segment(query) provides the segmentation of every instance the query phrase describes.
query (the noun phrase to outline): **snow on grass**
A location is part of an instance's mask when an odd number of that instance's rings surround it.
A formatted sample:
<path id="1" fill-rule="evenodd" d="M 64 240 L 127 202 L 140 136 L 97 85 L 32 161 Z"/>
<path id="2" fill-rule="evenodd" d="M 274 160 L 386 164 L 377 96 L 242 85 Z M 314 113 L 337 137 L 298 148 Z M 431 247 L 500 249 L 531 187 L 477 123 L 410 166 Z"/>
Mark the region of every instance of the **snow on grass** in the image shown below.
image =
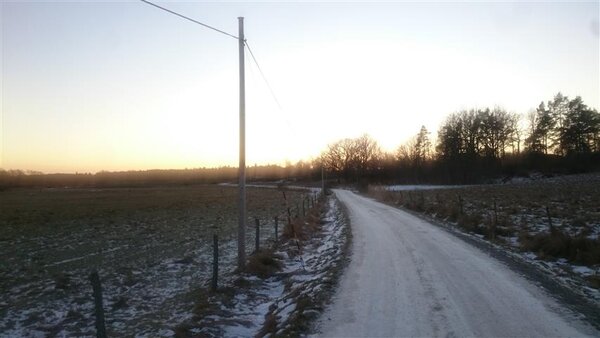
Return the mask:
<path id="1" fill-rule="evenodd" d="M 239 275 L 228 275 L 227 280 L 221 281 L 220 290 L 206 296 L 209 304 L 201 314 L 179 326 L 187 333 L 199 332 L 203 335 L 243 337 L 269 335 L 297 335 L 309 331 L 310 319 L 318 315 L 331 292 L 336 277 L 342 262 L 347 241 L 347 228 L 340 206 L 335 198 L 328 198 L 326 216 L 321 218 L 320 227 L 311 237 L 301 242 L 301 252 L 298 251 L 298 244 L 295 239 L 289 239 L 279 243 L 270 256 L 278 258 L 282 266 L 281 270 L 271 277 L 263 279 L 247 273 Z"/>
<path id="2" fill-rule="evenodd" d="M 586 266 L 572 266 L 572 270 L 576 273 L 584 276 L 588 276 L 596 274 L 598 274 L 598 269 L 594 270 Z"/>
<path id="3" fill-rule="evenodd" d="M 102 283 L 107 332 L 113 336 L 172 336 L 176 325 L 191 318 L 197 289 L 205 286 L 210 277 L 212 256 L 212 232 L 219 232 L 221 261 L 224 270 L 235 266 L 236 245 L 233 230 L 238 221 L 235 207 L 236 189 L 212 186 L 195 186 L 182 188 L 105 189 L 93 192 L 78 190 L 25 190 L 1 192 L 3 203 L 0 207 L 0 226 L 3 232 L 0 242 L 0 285 L 2 292 L 0 299 L 0 337 L 95 336 L 92 290 L 88 277 L 92 268 L 97 269 Z M 264 225 L 285 210 L 281 192 L 265 189 L 249 189 L 249 215 L 259 217 Z M 261 244 L 266 245 L 274 238 L 272 222 L 261 231 Z M 286 193 L 289 203 L 299 201 L 304 192 L 294 190 Z M 254 231 L 247 231 L 247 248 L 253 248 Z"/>
<path id="4" fill-rule="evenodd" d="M 600 210 L 598 202 L 600 198 L 600 173 L 546 177 L 535 175 L 526 179 L 503 180 L 501 184 L 466 186 L 408 186 L 373 188 L 369 193 L 374 197 L 386 202 L 423 213 L 474 237 L 508 251 L 537 266 L 586 296 L 600 303 L 600 241 Z M 579 267 L 584 265 L 588 270 Z M 405 191 L 418 190 L 410 193 Z"/>

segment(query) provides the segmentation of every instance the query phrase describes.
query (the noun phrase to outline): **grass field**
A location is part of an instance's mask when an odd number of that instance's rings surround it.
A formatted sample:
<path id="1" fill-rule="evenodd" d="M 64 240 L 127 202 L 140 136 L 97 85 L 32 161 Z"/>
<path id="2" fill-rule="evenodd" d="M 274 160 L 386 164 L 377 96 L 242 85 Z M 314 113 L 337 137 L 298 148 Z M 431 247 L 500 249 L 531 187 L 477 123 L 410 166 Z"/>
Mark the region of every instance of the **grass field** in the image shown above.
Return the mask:
<path id="1" fill-rule="evenodd" d="M 565 270 L 577 270 L 588 282 L 590 287 L 600 289 L 600 174 L 595 174 L 556 177 L 533 181 L 510 184 L 484 185 L 455 187 L 441 189 L 429 189 L 414 191 L 390 191 L 382 187 L 371 189 L 370 193 L 375 197 L 392 204 L 399 205 L 455 225 L 464 231 L 520 252 L 532 254 L 536 260 L 543 260 L 552 263 L 552 268 L 559 268 Z"/>
<path id="2" fill-rule="evenodd" d="M 137 188 L 131 189 L 34 189 L 0 191 L 0 286 L 3 296 L 0 302 L 0 335 L 16 336 L 43 335 L 94 335 L 93 298 L 88 276 L 91 270 L 98 270 L 103 284 L 108 335 L 119 336 L 141 334 L 156 336 L 166 327 L 177 324 L 190 315 L 195 291 L 206 284 L 210 271 L 213 232 L 220 235 L 221 268 L 226 274 L 234 268 L 236 247 L 235 240 L 237 226 L 236 187 L 203 185 L 198 186 Z M 259 218 L 264 226 L 261 236 L 263 243 L 273 236 L 273 217 L 284 213 L 287 206 L 294 207 L 308 191 L 287 190 L 285 201 L 281 190 L 268 188 L 249 188 L 247 193 L 249 225 L 254 225 L 254 217 Z M 247 229 L 247 251 L 252 251 L 254 240 L 254 227 Z"/>

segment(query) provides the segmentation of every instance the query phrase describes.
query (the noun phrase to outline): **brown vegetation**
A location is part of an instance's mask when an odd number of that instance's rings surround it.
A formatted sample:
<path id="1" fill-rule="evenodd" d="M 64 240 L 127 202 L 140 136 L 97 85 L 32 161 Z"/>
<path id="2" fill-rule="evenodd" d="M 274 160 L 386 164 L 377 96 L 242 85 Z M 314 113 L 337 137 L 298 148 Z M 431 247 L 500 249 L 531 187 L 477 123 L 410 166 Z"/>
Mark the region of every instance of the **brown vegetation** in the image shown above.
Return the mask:
<path id="1" fill-rule="evenodd" d="M 117 316 L 123 327 L 109 329 L 109 334 L 116 336 L 133 335 L 160 323 L 160 329 L 175 314 L 191 310 L 197 299 L 195 312 L 201 314 L 205 305 L 202 295 L 186 294 L 190 286 L 198 286 L 209 280 L 212 234 L 217 232 L 223 244 L 231 242 L 237 230 L 237 188 L 212 185 L 95 189 L 13 189 L 0 191 L 0 256 L 4 258 L 0 268 L 0 286 L 5 304 L 0 309 L 4 317 L 28 329 L 39 330 L 46 325 L 44 315 L 49 307 L 67 313 L 74 303 L 89 308 L 93 300 L 87 276 L 92 267 L 100 272 L 106 303 L 107 319 L 114 320 Z M 284 211 L 286 203 L 277 189 L 248 188 L 248 216 L 259 218 L 265 224 Z M 77 315 L 85 315 L 85 319 L 62 322 L 64 330 L 72 335 L 88 335 L 93 329 L 93 315 L 74 310 Z M 286 193 L 289 204 L 298 202 L 304 192 L 289 189 Z M 220 253 L 226 263 L 235 255 L 225 244 Z M 8 317 L 15 314 L 29 312 L 32 320 Z M 262 233 L 263 238 L 273 238 L 272 229 L 265 227 Z M 222 266 L 221 273 L 227 273 L 234 268 Z M 228 291 L 220 287 L 219 292 Z"/>
<path id="2" fill-rule="evenodd" d="M 322 199 L 318 199 L 313 208 L 308 209 L 306 215 L 303 217 L 298 217 L 292 218 L 290 223 L 287 223 L 284 227 L 282 236 L 287 239 L 305 240 L 309 238 L 318 230 L 321 223 L 321 218 L 322 214 L 325 210 L 325 206 Z"/>
<path id="3" fill-rule="evenodd" d="M 416 211 L 425 213 L 435 218 L 453 223 L 467 232 L 482 235 L 485 239 L 499 243 L 513 245 L 518 239 L 518 250 L 533 252 L 541 259 L 552 259 L 563 258 L 575 264 L 591 266 L 600 264 L 600 210 L 597 203 L 600 199 L 600 192 L 597 188 L 600 183 L 600 175 L 589 175 L 585 176 L 566 177 L 521 184 L 468 186 L 459 188 L 413 191 L 388 191 L 384 189 L 372 188 L 369 193 L 380 200 Z"/>
<path id="4" fill-rule="evenodd" d="M 519 238 L 520 248 L 525 251 L 535 252 L 542 259 L 549 259 L 564 258 L 576 264 L 592 266 L 600 263 L 600 240 L 597 239 L 593 240 L 581 235 L 576 236 L 572 236 L 557 229 L 553 229 L 548 233 L 540 233 L 533 235 L 526 232 L 520 233 Z"/>
<path id="5" fill-rule="evenodd" d="M 284 258 L 279 255 L 274 254 L 273 250 L 263 250 L 253 253 L 249 258 L 246 267 L 246 272 L 250 273 L 262 278 L 267 278 L 273 276 L 277 272 L 281 270 L 282 266 L 281 260 Z"/>

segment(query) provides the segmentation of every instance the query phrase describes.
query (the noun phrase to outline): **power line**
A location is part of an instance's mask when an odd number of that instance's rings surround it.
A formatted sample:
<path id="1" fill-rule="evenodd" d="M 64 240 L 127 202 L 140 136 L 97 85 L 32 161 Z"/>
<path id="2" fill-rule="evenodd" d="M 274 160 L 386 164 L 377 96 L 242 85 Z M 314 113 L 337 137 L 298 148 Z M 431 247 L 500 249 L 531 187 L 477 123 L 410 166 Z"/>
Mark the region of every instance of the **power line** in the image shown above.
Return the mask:
<path id="1" fill-rule="evenodd" d="M 158 5 L 146 0 L 139 0 L 147 4 L 155 7 L 185 19 L 200 25 L 218 32 L 236 39 L 237 41 L 239 38 L 233 35 L 213 27 L 209 25 L 205 24 L 193 19 L 173 11 Z"/>
<path id="2" fill-rule="evenodd" d="M 177 16 L 210 29 L 233 38 L 239 41 L 239 37 L 238 37 L 216 28 L 198 21 L 186 16 L 168 9 L 146 0 L 140 0 L 140 1 Z M 268 89 L 272 97 L 276 103 L 280 111 L 284 111 L 275 93 L 266 77 L 263 72 L 259 64 L 246 39 L 244 39 L 244 44 L 247 48 L 252 58 L 258 69 L 260 74 Z M 286 116 L 283 116 L 286 123 L 293 133 L 297 135 L 297 133 L 295 129 L 289 121 Z"/>
<path id="3" fill-rule="evenodd" d="M 298 132 L 291 122 L 290 122 L 286 113 L 282 107 L 269 82 L 263 72 L 260 66 L 247 41 L 245 44 L 257 68 L 271 95 L 278 107 L 280 112 L 282 113 L 281 117 L 289 129 L 294 135 L 293 140 L 297 140 L 301 137 Z M 294 147 L 298 147 L 297 142 L 294 142 Z"/>
<path id="4" fill-rule="evenodd" d="M 277 104 L 280 110 L 283 110 L 281 105 L 274 92 L 268 81 L 265 76 L 252 51 L 247 41 L 245 41 L 249 52 L 261 75 L 271 94 L 273 98 Z"/>

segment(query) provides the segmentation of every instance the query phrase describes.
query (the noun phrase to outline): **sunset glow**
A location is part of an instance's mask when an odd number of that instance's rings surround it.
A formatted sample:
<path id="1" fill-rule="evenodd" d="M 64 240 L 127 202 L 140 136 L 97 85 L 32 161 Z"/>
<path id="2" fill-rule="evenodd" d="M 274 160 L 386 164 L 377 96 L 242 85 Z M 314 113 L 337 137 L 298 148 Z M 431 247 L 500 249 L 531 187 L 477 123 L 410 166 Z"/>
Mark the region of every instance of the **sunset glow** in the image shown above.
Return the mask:
<path id="1" fill-rule="evenodd" d="M 446 115 L 463 108 L 499 105 L 512 112 L 524 114 L 560 91 L 569 97 L 582 96 L 588 106 L 600 108 L 598 2 L 580 3 L 257 3 L 161 2 L 161 4 L 229 32 L 237 33 L 237 16 L 245 16 L 246 37 L 282 106 L 280 110 L 250 57 L 246 57 L 247 112 L 247 165 L 292 162 L 318 156 L 329 142 L 366 133 L 377 139 L 385 150 L 393 150 L 425 125 L 434 134 Z M 236 166 L 238 153 L 238 66 L 237 41 L 174 17 L 139 2 L 2 2 L 2 146 L 0 168 L 62 172 Z"/>

